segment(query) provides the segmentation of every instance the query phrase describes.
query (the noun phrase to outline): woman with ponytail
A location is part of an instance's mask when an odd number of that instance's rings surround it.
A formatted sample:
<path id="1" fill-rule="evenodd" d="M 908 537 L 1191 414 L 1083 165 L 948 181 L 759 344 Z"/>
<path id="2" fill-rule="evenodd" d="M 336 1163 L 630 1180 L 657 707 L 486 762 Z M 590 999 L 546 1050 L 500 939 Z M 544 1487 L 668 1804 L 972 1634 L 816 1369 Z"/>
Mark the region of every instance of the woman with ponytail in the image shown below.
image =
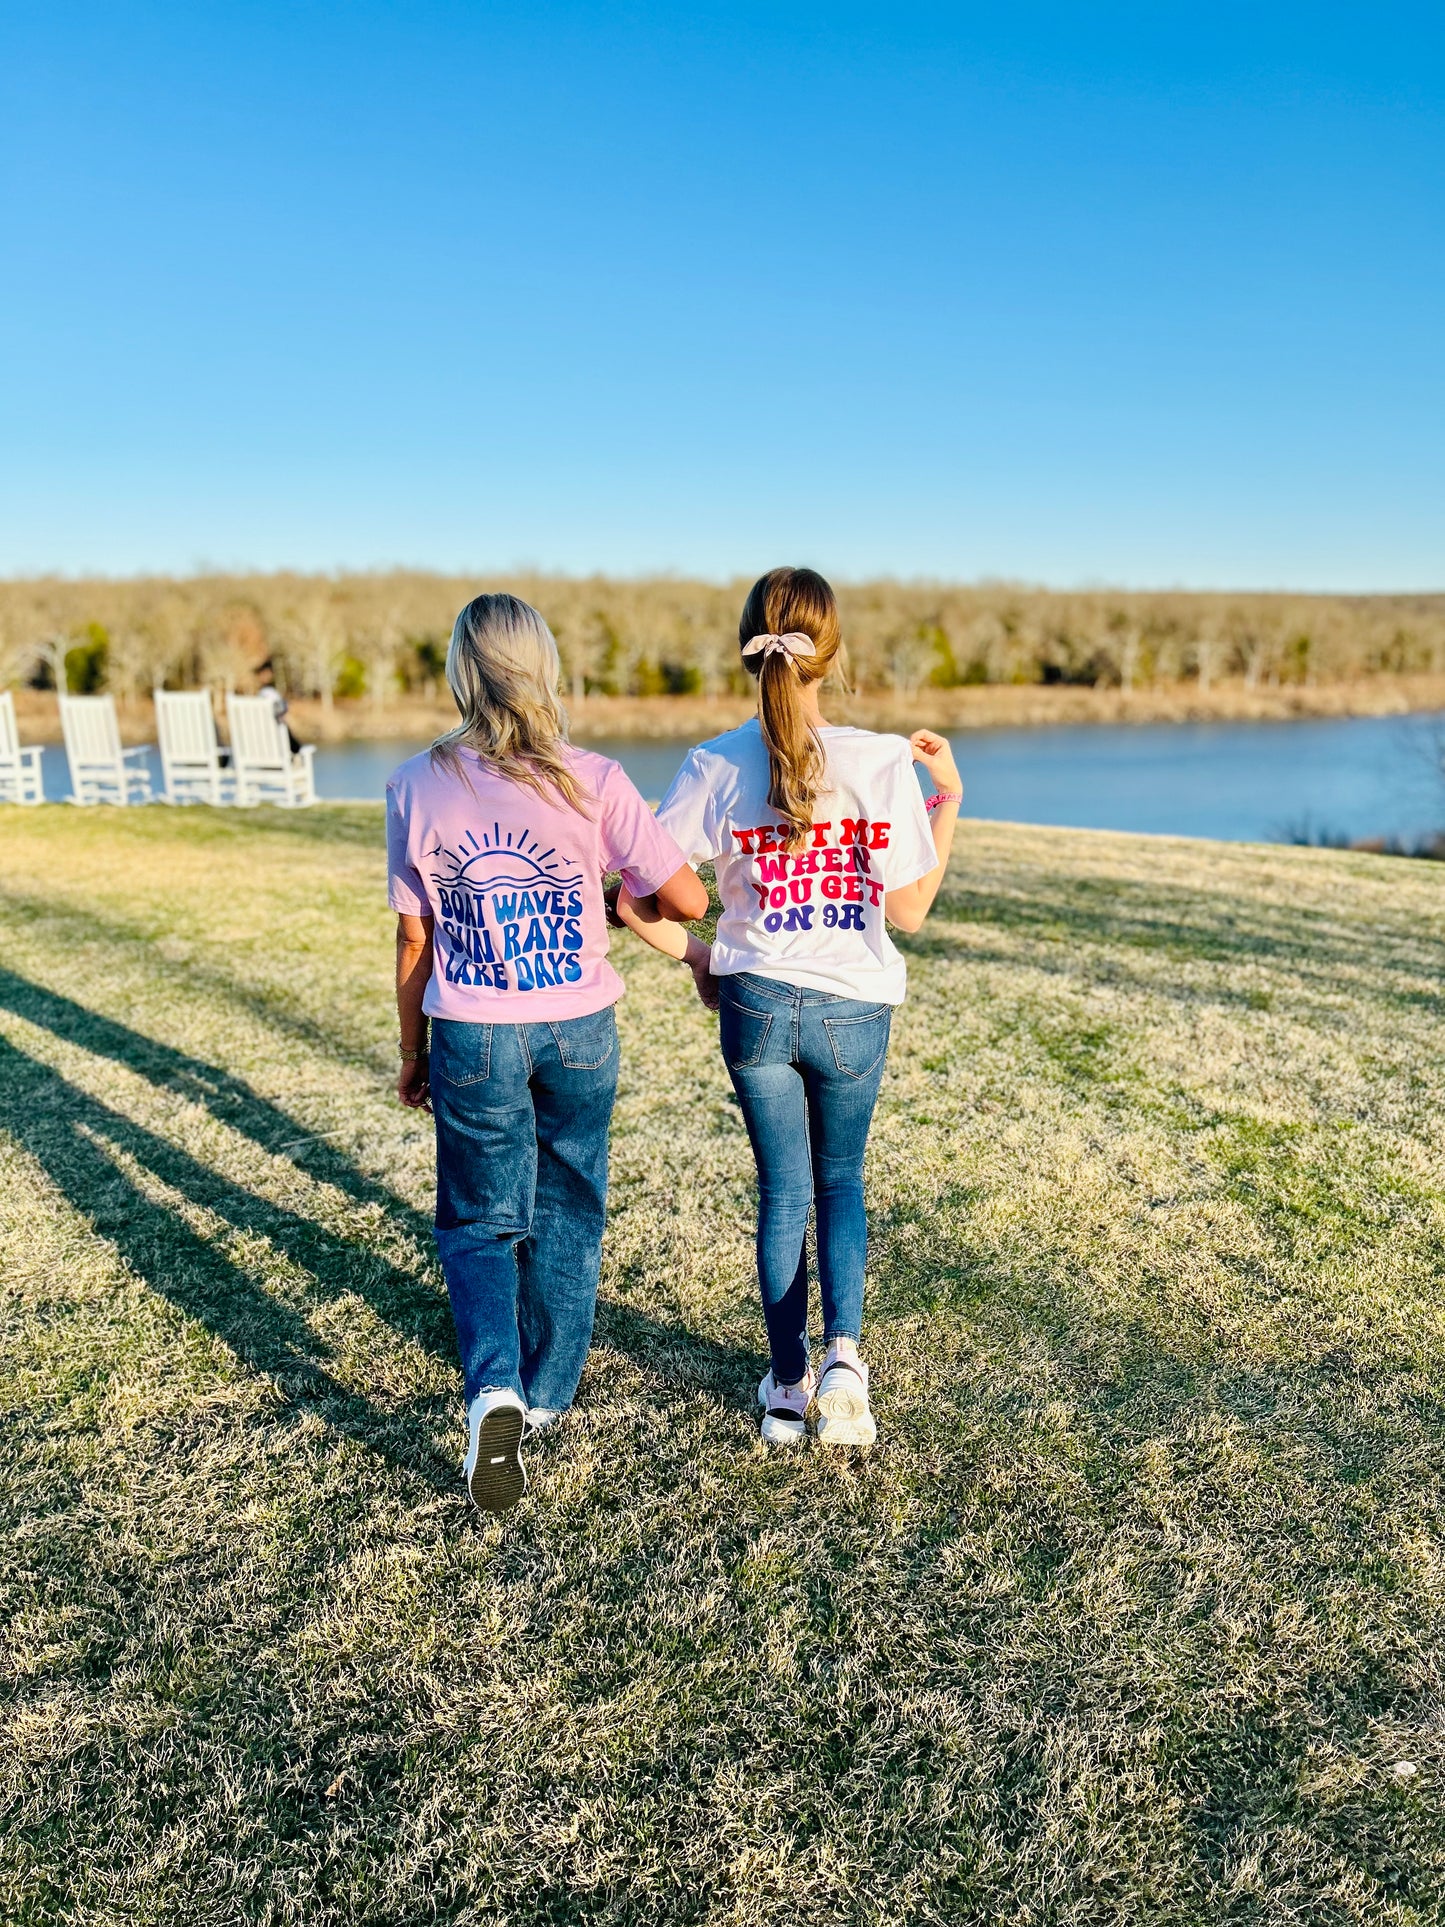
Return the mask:
<path id="1" fill-rule="evenodd" d="M 892 1011 L 906 996 L 906 969 L 886 925 L 916 932 L 933 902 L 948 862 L 962 789 L 947 741 L 922 729 L 910 739 L 826 723 L 818 705 L 824 678 L 838 665 L 841 637 L 836 600 L 826 580 L 808 569 L 781 568 L 759 579 L 746 600 L 738 631 L 743 664 L 758 680 L 758 718 L 690 751 L 661 806 L 658 820 L 691 861 L 713 860 L 722 908 L 712 949 L 660 917 L 654 905 L 621 892 L 617 911 L 652 946 L 690 962 L 705 1000 L 719 1008 L 721 1048 L 747 1127 L 759 1177 L 757 1266 L 771 1362 L 759 1388 L 763 1440 L 778 1447 L 802 1444 L 811 1429 L 822 1445 L 867 1446 L 877 1436 L 860 1344 L 866 1255 L 863 1160 L 888 1046 Z M 825 1356 L 816 1375 L 810 1351 L 807 1225 L 814 1212 Z M 937 791 L 925 807 L 913 763 L 928 773 Z"/>

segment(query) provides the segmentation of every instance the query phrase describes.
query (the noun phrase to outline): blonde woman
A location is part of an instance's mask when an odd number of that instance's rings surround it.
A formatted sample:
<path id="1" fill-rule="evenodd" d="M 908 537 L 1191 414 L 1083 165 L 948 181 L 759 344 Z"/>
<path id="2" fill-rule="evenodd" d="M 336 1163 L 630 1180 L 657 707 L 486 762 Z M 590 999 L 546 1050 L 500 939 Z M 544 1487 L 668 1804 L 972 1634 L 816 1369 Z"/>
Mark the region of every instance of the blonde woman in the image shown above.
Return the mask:
<path id="1" fill-rule="evenodd" d="M 436 1234 L 461 1355 L 468 1425 L 465 1475 L 472 1502 L 483 1511 L 505 1510 L 525 1491 L 522 1434 L 546 1429 L 572 1402 L 591 1340 L 605 1212 L 609 1128 L 619 1068 L 614 1006 L 624 987 L 610 963 L 601 878 L 613 870 L 662 917 L 694 919 L 706 911 L 707 893 L 618 764 L 566 742 L 556 642 L 540 613 L 511 595 L 481 595 L 457 617 L 446 663 L 446 678 L 461 714 L 460 724 L 394 772 L 388 784 L 389 902 L 398 915 L 396 992 L 400 1027 L 399 1100 L 434 1112 L 437 1146 Z"/>
<path id="2" fill-rule="evenodd" d="M 738 629 L 743 664 L 758 682 L 758 718 L 689 752 L 659 811 L 659 821 L 692 860 L 714 860 L 722 909 L 712 950 L 621 893 L 618 913 L 654 946 L 691 963 L 706 1001 L 718 1003 L 722 1052 L 743 1113 L 758 1171 L 757 1267 L 771 1361 L 759 1389 L 764 1440 L 783 1447 L 804 1442 L 810 1419 L 823 1445 L 870 1445 L 876 1436 L 867 1368 L 859 1352 L 867 1245 L 862 1163 L 889 1042 L 892 1009 L 905 999 L 906 969 L 886 925 L 916 932 L 933 904 L 948 861 L 962 791 L 956 764 L 944 738 L 924 730 L 907 739 L 827 723 L 818 706 L 823 679 L 836 664 L 842 636 L 833 590 L 812 570 L 783 568 L 760 578 L 747 598 Z M 806 1229 L 814 1211 L 825 1352 L 820 1375 L 810 1356 Z M 920 762 L 937 789 L 926 806 L 911 766 Z"/>

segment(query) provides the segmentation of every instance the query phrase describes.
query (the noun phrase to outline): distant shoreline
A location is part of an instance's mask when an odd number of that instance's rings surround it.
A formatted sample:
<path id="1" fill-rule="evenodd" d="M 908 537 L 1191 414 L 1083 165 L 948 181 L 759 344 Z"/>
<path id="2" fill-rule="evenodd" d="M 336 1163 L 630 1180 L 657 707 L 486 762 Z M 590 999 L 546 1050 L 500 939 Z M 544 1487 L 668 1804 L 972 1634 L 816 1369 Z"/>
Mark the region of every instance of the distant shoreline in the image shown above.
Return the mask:
<path id="1" fill-rule="evenodd" d="M 905 732 L 924 725 L 951 731 L 979 728 L 1091 724 L 1268 721 L 1401 715 L 1445 708 L 1445 675 L 1380 673 L 1347 681 L 1248 687 L 1241 679 L 1220 680 L 1204 691 L 1193 679 L 1133 689 L 1034 684 L 923 688 L 913 697 L 878 691 L 833 699 L 828 707 L 837 718 L 875 729 Z M 747 698 L 724 696 L 591 697 L 569 705 L 572 735 L 576 741 L 701 739 L 738 725 L 754 712 Z M 456 712 L 450 703 L 398 696 L 381 705 L 362 698 L 325 705 L 315 697 L 291 702 L 291 721 L 299 739 L 317 743 L 426 741 L 454 725 Z M 50 692 L 22 689 L 14 691 L 22 741 L 52 743 L 61 741 L 57 704 Z M 118 704 L 123 737 L 129 744 L 154 740 L 152 707 L 148 700 Z"/>

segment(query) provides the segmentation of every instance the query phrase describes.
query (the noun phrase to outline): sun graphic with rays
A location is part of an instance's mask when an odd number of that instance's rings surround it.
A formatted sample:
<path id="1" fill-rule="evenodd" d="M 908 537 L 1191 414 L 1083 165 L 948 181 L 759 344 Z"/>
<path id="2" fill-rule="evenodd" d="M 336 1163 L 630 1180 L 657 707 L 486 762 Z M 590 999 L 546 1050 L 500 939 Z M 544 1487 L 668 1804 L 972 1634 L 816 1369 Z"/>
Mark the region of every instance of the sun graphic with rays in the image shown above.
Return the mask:
<path id="1" fill-rule="evenodd" d="M 425 854 L 432 858 L 440 857 L 447 867 L 433 872 L 433 881 L 441 888 L 465 887 L 484 892 L 497 887 L 581 887 L 583 878 L 573 859 L 559 856 L 555 846 L 543 850 L 539 840 L 526 831 L 503 831 L 496 822 L 491 833 L 483 832 L 480 838 L 470 830 L 454 850 L 439 844 Z"/>

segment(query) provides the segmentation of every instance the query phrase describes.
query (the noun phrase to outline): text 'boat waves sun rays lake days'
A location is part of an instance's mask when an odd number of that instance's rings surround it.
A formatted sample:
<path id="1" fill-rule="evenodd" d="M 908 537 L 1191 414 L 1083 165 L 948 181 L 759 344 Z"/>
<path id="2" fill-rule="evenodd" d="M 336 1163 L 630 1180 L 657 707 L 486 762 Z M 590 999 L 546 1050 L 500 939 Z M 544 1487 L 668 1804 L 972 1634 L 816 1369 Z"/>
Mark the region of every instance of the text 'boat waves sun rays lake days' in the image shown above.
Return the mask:
<path id="1" fill-rule="evenodd" d="M 527 990 L 576 982 L 580 976 L 582 878 L 574 863 L 527 833 L 507 832 L 497 825 L 480 837 L 469 831 L 458 849 L 437 845 L 426 855 L 444 860 L 433 872 L 449 949 L 442 956 L 448 982 Z"/>

